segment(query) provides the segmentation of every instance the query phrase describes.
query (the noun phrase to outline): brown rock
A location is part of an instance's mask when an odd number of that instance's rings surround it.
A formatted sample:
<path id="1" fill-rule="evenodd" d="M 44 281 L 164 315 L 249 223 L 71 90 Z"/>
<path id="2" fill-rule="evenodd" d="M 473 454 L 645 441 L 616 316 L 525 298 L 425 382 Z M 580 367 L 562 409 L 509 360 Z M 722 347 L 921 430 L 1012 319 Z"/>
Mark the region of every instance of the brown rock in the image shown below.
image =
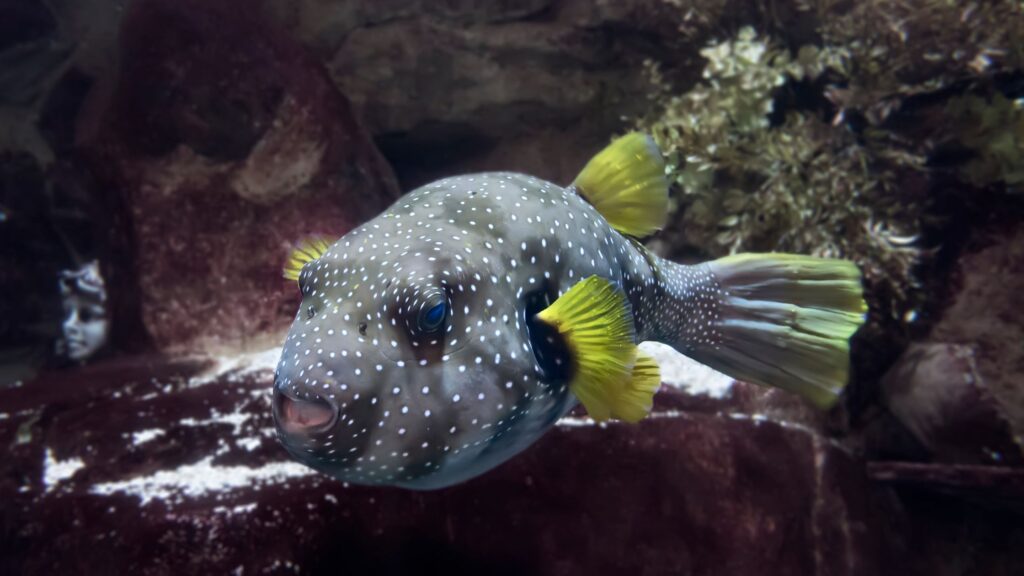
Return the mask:
<path id="1" fill-rule="evenodd" d="M 1009 209 L 1007 216 L 1008 225 L 994 226 L 978 231 L 983 238 L 975 243 L 974 249 L 961 256 L 954 277 L 959 287 L 930 338 L 936 342 L 966 343 L 974 348 L 977 371 L 995 400 L 1001 414 L 1009 423 L 1018 446 L 1024 447 L 1024 333 L 1024 311 L 1020 299 L 1024 291 L 1024 228 Z"/>
<path id="2" fill-rule="evenodd" d="M 1020 446 L 1015 444 L 1008 423 L 978 370 L 975 349 L 968 345 L 929 343 L 918 343 L 910 346 L 882 380 L 883 400 L 886 406 L 932 454 L 938 461 L 963 463 L 1022 464 Z"/>
<path id="3" fill-rule="evenodd" d="M 145 0 L 133 3 L 123 23 L 119 75 L 105 98 L 97 97 L 82 122 L 88 157 L 103 181 L 114 189 L 130 220 L 129 250 L 138 282 L 143 322 L 159 349 L 189 349 L 223 342 L 236 343 L 253 335 L 285 329 L 295 310 L 295 287 L 279 277 L 290 244 L 313 232 L 340 236 L 397 197 L 397 188 L 389 169 L 320 66 L 297 43 L 264 22 L 243 2 Z"/>
<path id="4" fill-rule="evenodd" d="M 909 462 L 875 462 L 868 465 L 869 475 L 877 481 L 914 488 L 926 487 L 931 490 L 972 498 L 1018 512 L 1024 512 L 1024 468 L 1016 467 Z"/>
<path id="5" fill-rule="evenodd" d="M 0 391 L 0 443 L 8 448 L 0 469 L 0 572 L 13 574 L 129 572 L 139 574 L 194 573 L 523 574 L 844 575 L 959 576 L 968 567 L 980 574 L 1016 574 L 1022 566 L 1018 551 L 1024 532 L 1006 504 L 977 506 L 961 498 L 966 488 L 1021 503 L 1020 472 L 988 473 L 988 484 L 966 486 L 982 467 L 922 468 L 918 465 L 876 464 L 870 469 L 879 481 L 899 487 L 900 493 L 868 484 L 863 460 L 805 425 L 735 411 L 751 399 L 742 386 L 723 391 L 707 383 L 690 387 L 714 392 L 697 403 L 672 386 L 657 395 L 654 416 L 638 425 L 595 425 L 586 418 L 567 417 L 538 443 L 497 470 L 443 491 L 419 492 L 346 486 L 289 460 L 274 438 L 268 398 L 278 349 L 247 357 L 172 361 L 138 356 L 48 375 L 18 388 Z M 954 499 L 919 490 L 921 481 L 935 485 L 936 476 Z"/>
<path id="6" fill-rule="evenodd" d="M 595 3 L 588 0 L 539 0 L 512 2 L 394 0 L 386 2 L 349 2 L 344 10 L 317 2 L 283 2 L 267 0 L 268 10 L 326 59 L 333 79 L 351 99 L 400 175 L 406 188 L 454 173 L 511 168 L 562 183 L 569 183 L 589 156 L 605 144 L 612 133 L 627 128 L 623 118 L 643 111 L 648 101 L 635 95 L 649 92 L 642 65 L 646 58 L 664 59 L 678 47 L 704 39 L 686 39 L 678 32 L 681 10 L 658 0 Z M 698 73 L 697 59 L 666 61 L 667 70 L 683 69 L 690 74 Z"/>
<path id="7" fill-rule="evenodd" d="M 74 372 L 53 373 L 19 389 L 0 391 L 0 442 L 12 447 L 0 468 L 0 494 L 7 503 L 0 518 L 8 548 L 0 548 L 0 565 L 22 574 L 124 570 L 141 574 L 176 572 L 255 573 L 300 570 L 304 573 L 421 573 L 574 574 L 578 573 L 854 575 L 879 573 L 881 548 L 861 461 L 809 429 L 741 415 L 709 415 L 665 410 L 671 391 L 659 398 L 654 417 L 639 425 L 594 425 L 586 419 L 568 418 L 526 453 L 491 473 L 449 490 L 426 492 L 348 487 L 289 461 L 274 437 L 267 401 L 272 377 L 270 370 L 222 367 L 207 377 L 211 364 L 134 359 L 101 364 Z M 261 366 L 277 360 L 273 349 L 259 360 Z"/>
<path id="8" fill-rule="evenodd" d="M 333 79 L 350 96 L 407 188 L 453 173 L 500 169 L 524 171 L 562 184 L 570 182 L 587 159 L 615 133 L 628 130 L 634 117 L 649 112 L 651 85 L 644 73 L 644 60 L 660 62 L 665 78 L 685 88 L 697 79 L 704 64 L 698 52 L 709 40 L 743 24 L 773 22 L 797 47 L 814 37 L 814 25 L 808 25 L 810 11 L 800 10 L 797 2 L 774 2 L 769 9 L 745 0 L 680 3 L 661 0 L 528 0 L 520 2 L 472 0 L 355 0 L 340 5 L 311 0 L 262 0 L 268 12 L 328 61 Z"/>
<path id="9" fill-rule="evenodd" d="M 926 340 L 909 347 L 882 380 L 884 402 L 890 410 L 931 453 L 940 462 L 967 464 L 1021 465 L 1024 461 L 1024 337 L 1024 316 L 1019 299 L 1024 287 L 1024 231 L 1018 226 L 1001 224 L 994 218 L 968 241 L 953 270 L 949 302 Z"/>

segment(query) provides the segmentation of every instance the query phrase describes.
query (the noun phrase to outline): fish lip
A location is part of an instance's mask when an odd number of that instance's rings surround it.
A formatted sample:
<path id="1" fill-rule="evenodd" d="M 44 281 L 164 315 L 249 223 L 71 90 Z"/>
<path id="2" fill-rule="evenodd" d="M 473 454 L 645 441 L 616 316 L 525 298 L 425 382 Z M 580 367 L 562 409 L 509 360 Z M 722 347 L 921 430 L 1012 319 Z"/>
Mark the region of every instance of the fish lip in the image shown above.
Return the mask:
<path id="1" fill-rule="evenodd" d="M 340 415 L 340 410 L 336 405 L 318 397 L 314 401 L 298 398 L 282 390 L 275 388 L 273 402 L 273 415 L 278 432 L 285 437 L 305 436 L 307 437 L 323 433 L 333 428 L 337 422 Z M 289 406 L 297 403 L 317 403 L 330 410 L 330 414 L 323 422 L 312 425 L 300 425 L 292 424 L 289 419 L 285 417 L 285 411 L 289 410 Z"/>

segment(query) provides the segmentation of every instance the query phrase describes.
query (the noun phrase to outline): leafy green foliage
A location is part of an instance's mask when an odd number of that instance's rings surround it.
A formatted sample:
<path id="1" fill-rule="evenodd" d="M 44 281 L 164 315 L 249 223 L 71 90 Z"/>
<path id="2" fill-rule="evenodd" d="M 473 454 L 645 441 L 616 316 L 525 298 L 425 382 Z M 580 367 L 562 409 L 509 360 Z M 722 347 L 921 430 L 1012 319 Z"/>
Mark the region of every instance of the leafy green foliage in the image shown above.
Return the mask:
<path id="1" fill-rule="evenodd" d="M 706 62 L 701 81 L 683 93 L 676 93 L 655 62 L 646 63 L 655 105 L 649 115 L 637 122 L 638 128 L 652 132 L 666 156 L 677 212 L 667 232 L 684 251 L 698 250 L 713 256 L 744 251 L 786 251 L 852 259 L 862 267 L 874 294 L 873 309 L 900 323 L 922 300 L 915 269 L 930 253 L 917 244 L 927 207 L 927 187 L 933 168 L 930 155 L 939 143 L 953 141 L 970 152 L 970 159 L 954 168 L 966 187 L 1018 186 L 1024 176 L 1024 114 L 1019 103 L 1002 96 L 982 97 L 969 92 L 999 74 L 1024 70 L 1024 3 L 1017 0 L 963 3 L 950 0 L 867 0 L 856 2 L 796 0 L 798 10 L 817 15 L 819 43 L 791 51 L 783 48 L 785 39 L 759 35 L 751 26 L 700 51 Z M 892 119 L 902 116 L 913 99 L 942 102 L 931 111 L 926 129 L 908 130 Z"/>
<path id="2" fill-rule="evenodd" d="M 881 219 L 866 199 L 883 197 L 891 185 L 890 174 L 873 168 L 870 151 L 857 144 L 852 134 L 809 114 L 790 113 L 779 126 L 770 123 L 775 92 L 787 82 L 817 77 L 828 66 L 832 53 L 812 48 L 802 50 L 795 60 L 758 37 L 747 27 L 733 40 L 715 44 L 701 52 L 708 60 L 702 83 L 683 95 L 668 98 L 656 119 L 640 124 L 652 133 L 668 157 L 673 181 L 677 184 L 684 239 L 714 255 L 737 252 L 778 250 L 855 259 L 877 277 L 896 274 L 897 281 L 907 281 L 915 252 L 889 242 L 894 230 L 914 232 L 912 228 L 892 223 L 900 210 L 893 206 L 894 218 Z M 652 65 L 653 78 L 657 81 L 657 68 Z"/>
<path id="3" fill-rule="evenodd" d="M 946 109 L 948 115 L 956 124 L 954 130 L 961 145 L 973 152 L 973 156 L 961 169 L 964 178 L 973 185 L 983 187 L 1004 181 L 1011 191 L 1020 192 L 1024 184 L 1024 99 L 1013 101 L 1000 94 L 996 94 L 990 98 L 973 95 L 957 96 L 948 102 Z"/>
<path id="4" fill-rule="evenodd" d="M 849 85 L 849 94 L 855 98 L 848 104 L 867 110 L 895 96 L 937 91 L 967 77 L 977 77 L 999 70 L 1021 70 L 1024 59 L 1024 3 L 1018 0 L 815 0 L 798 0 L 802 8 L 815 14 L 824 44 L 833 47 L 847 64 L 840 71 Z"/>

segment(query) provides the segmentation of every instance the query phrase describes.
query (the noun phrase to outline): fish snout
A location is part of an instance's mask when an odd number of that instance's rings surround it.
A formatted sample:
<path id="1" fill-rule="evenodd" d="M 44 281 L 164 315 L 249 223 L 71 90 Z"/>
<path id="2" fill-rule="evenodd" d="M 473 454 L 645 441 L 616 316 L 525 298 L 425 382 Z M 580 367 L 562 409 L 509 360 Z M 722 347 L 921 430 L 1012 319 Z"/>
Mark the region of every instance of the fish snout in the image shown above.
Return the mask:
<path id="1" fill-rule="evenodd" d="M 280 430 L 286 434 L 308 435 L 330 429 L 338 419 L 338 412 L 336 408 L 324 400 L 318 398 L 313 400 L 296 398 L 278 389 L 274 391 L 273 404 L 273 412 L 275 420 Z"/>

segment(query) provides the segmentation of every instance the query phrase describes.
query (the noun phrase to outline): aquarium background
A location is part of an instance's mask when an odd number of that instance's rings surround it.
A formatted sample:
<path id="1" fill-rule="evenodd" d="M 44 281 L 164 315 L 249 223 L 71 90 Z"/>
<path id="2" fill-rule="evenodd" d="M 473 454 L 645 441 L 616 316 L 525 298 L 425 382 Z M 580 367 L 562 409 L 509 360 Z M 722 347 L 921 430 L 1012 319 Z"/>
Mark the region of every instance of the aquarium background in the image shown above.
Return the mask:
<path id="1" fill-rule="evenodd" d="M 2 574 L 360 574 L 1007 575 L 1024 573 L 1024 195 L 1024 5 L 1017 1 L 422 0 L 79 0 L 6 0 L 0 4 L 0 555 Z M 565 419 L 537 445 L 495 471 L 454 488 L 422 493 L 346 486 L 288 460 L 273 431 L 269 393 L 281 342 L 298 304 L 298 291 L 280 273 L 291 246 L 310 233 L 340 236 L 413 188 L 442 176 L 485 170 L 519 170 L 565 185 L 610 138 L 636 128 L 652 132 L 669 160 L 673 208 L 669 227 L 647 243 L 660 254 L 688 263 L 739 251 L 789 251 L 854 259 L 864 270 L 870 318 L 853 341 L 854 378 L 840 407 L 821 414 L 788 394 L 729 380 L 656 346 L 665 381 L 651 418 L 637 425 L 596 425 L 581 412 Z"/>

